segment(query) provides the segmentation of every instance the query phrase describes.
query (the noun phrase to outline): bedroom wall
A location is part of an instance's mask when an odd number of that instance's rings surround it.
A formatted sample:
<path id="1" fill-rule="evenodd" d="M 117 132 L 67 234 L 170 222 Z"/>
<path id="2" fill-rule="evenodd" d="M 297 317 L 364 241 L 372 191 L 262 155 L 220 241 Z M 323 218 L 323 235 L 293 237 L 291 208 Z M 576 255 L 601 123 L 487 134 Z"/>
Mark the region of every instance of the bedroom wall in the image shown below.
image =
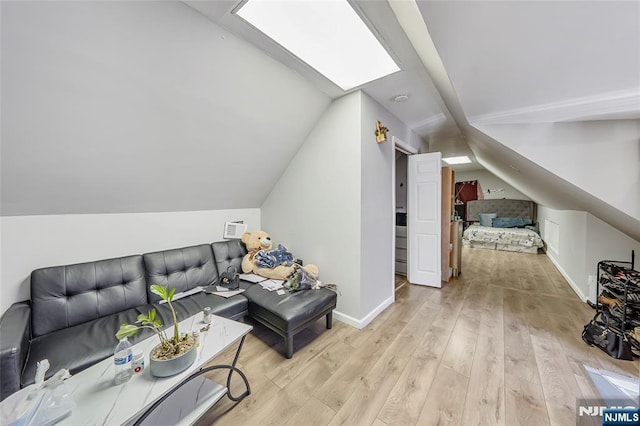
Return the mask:
<path id="1" fill-rule="evenodd" d="M 392 141 L 393 136 L 404 139 L 410 130 L 404 123 L 363 92 L 362 96 L 361 135 L 361 213 L 361 311 L 360 315 L 361 325 L 365 325 L 394 300 L 395 220 L 395 198 L 392 175 L 394 173 L 395 151 Z M 387 142 L 379 144 L 376 142 L 374 132 L 376 120 L 380 120 L 388 129 Z"/>
<path id="2" fill-rule="evenodd" d="M 486 170 L 474 170 L 476 171 L 456 172 L 456 182 L 475 180 L 478 180 L 483 191 L 485 199 L 513 199 L 530 200 L 530 198 L 490 172 Z M 494 190 L 504 188 L 504 192 L 493 192 Z M 488 193 L 489 188 L 492 192 Z"/>
<path id="3" fill-rule="evenodd" d="M 90 261 L 186 246 L 223 240 L 224 222 L 243 220 L 251 230 L 261 228 L 260 208 L 207 211 L 151 213 L 61 215 L 7 216 L 0 218 L 1 240 L 1 263 L 0 309 L 3 313 L 12 303 L 30 298 L 29 279 L 31 271 L 38 268 Z"/>
<path id="4" fill-rule="evenodd" d="M 337 284 L 340 292 L 335 318 L 341 320 L 348 318 L 360 318 L 361 253 L 360 248 L 361 212 L 361 175 L 360 171 L 361 155 L 360 147 L 361 139 L 361 92 L 355 92 L 332 102 L 305 140 L 302 146 L 262 204 L 261 217 L 263 229 L 271 234 L 276 243 L 282 242 L 297 256 L 306 262 L 319 265 L 321 281 Z"/>
<path id="5" fill-rule="evenodd" d="M 594 296 L 595 290 L 591 288 L 590 277 L 596 275 L 597 262 L 604 259 L 623 260 L 630 260 L 631 250 L 636 250 L 636 256 L 640 258 L 640 242 L 636 241 L 587 212 L 555 210 L 548 207 L 538 205 L 538 218 L 540 225 L 541 236 L 546 243 L 551 236 L 549 226 L 553 227 L 557 225 L 559 241 L 557 250 L 547 250 L 547 255 L 574 289 L 582 301 Z M 640 265 L 640 261 L 636 261 L 636 270 Z"/>

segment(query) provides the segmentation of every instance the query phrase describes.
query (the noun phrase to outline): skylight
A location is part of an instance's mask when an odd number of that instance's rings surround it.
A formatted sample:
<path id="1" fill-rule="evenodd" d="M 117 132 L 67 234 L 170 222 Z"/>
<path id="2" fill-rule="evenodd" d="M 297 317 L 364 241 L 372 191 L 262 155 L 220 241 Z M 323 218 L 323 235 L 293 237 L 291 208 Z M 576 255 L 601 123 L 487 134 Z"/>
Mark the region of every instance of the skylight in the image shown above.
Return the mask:
<path id="1" fill-rule="evenodd" d="M 442 161 L 446 162 L 446 163 L 451 165 L 460 164 L 465 164 L 473 162 L 467 157 L 469 156 L 457 156 L 455 157 L 442 158 Z"/>
<path id="2" fill-rule="evenodd" d="M 329 0 L 317 1 L 249 0 L 235 13 L 330 80 L 345 91 L 393 73 L 399 71 L 398 66 L 362 20 L 346 0 Z"/>

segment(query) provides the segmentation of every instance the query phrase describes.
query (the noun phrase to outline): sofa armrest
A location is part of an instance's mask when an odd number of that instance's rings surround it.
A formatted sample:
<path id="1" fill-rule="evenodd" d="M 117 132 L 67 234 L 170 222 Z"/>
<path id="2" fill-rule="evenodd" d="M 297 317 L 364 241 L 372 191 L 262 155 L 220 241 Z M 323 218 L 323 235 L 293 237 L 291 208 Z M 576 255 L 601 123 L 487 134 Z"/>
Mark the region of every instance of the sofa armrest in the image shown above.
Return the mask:
<path id="1" fill-rule="evenodd" d="M 31 308 L 29 302 L 19 302 L 12 305 L 5 313 L 0 320 L 0 400 L 4 400 L 8 396 L 20 389 L 21 375 L 29 348 L 31 323 Z"/>

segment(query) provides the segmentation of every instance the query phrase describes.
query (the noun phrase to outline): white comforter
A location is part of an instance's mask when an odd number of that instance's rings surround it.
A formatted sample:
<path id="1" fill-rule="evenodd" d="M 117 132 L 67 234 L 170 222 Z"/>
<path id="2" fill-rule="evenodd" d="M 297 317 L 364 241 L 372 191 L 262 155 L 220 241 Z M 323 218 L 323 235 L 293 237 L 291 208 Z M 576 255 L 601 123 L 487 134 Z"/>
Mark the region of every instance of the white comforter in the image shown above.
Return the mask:
<path id="1" fill-rule="evenodd" d="M 532 230 L 520 228 L 501 228 L 487 227 L 476 225 L 472 225 L 463 232 L 463 242 L 494 243 L 503 245 L 529 247 L 543 247 L 544 245 L 542 240 L 538 234 Z"/>

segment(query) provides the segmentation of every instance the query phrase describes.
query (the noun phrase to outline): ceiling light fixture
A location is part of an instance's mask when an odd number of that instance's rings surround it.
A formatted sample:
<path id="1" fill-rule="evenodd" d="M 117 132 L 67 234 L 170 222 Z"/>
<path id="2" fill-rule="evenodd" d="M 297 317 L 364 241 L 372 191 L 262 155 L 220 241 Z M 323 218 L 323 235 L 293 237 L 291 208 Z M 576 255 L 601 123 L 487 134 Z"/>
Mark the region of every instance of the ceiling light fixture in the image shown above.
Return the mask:
<path id="1" fill-rule="evenodd" d="M 400 95 L 396 95 L 393 99 L 394 102 L 404 102 L 408 101 L 409 97 L 407 94 L 398 94 Z"/>
<path id="2" fill-rule="evenodd" d="M 345 91 L 399 71 L 399 67 L 349 3 L 345 0 L 321 1 L 286 1 L 248 0 L 235 13 L 256 28 L 323 75 Z"/>
<path id="3" fill-rule="evenodd" d="M 454 157 L 442 158 L 442 162 L 443 161 L 450 165 L 463 164 L 472 163 L 468 156 L 458 156 Z"/>

